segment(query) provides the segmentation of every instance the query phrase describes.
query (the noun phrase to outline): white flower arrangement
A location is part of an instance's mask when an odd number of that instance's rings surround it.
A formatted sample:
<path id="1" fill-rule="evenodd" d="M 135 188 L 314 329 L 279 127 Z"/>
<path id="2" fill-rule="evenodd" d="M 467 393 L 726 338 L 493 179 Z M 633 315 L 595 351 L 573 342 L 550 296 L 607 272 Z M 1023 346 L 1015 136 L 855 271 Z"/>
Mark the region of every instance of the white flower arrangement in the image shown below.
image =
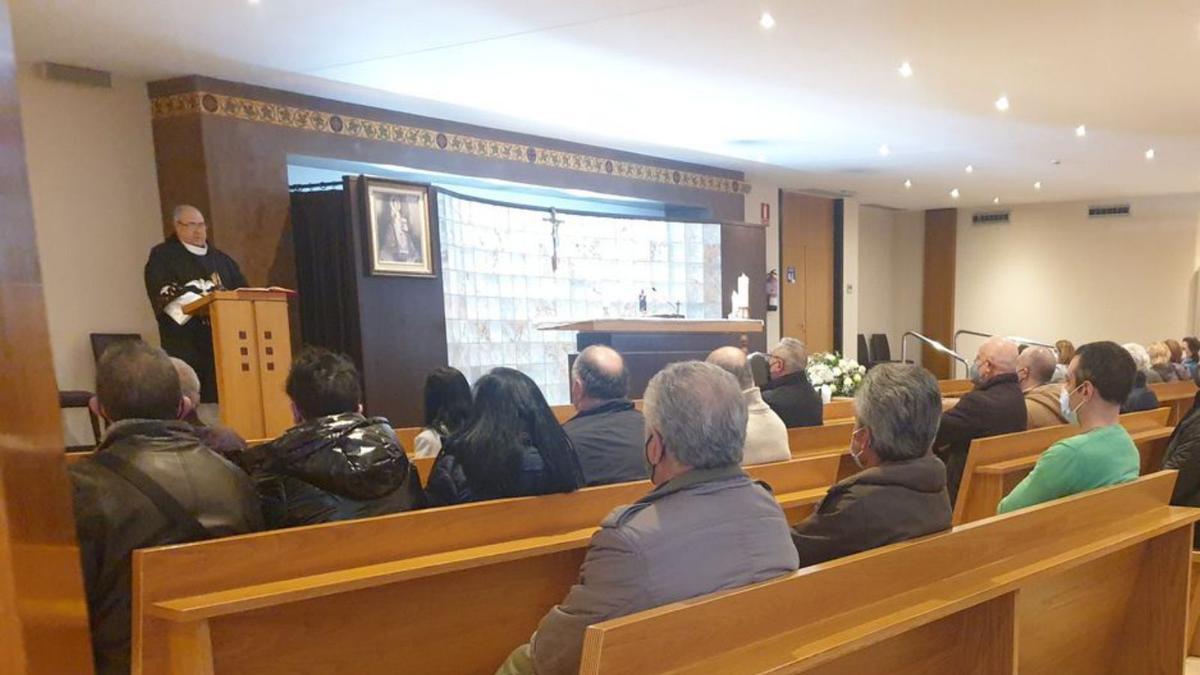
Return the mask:
<path id="1" fill-rule="evenodd" d="M 832 396 L 853 396 L 860 384 L 867 369 L 852 358 L 844 358 L 835 352 L 813 354 L 808 360 L 806 371 L 811 384 L 818 389 L 828 386 Z"/>

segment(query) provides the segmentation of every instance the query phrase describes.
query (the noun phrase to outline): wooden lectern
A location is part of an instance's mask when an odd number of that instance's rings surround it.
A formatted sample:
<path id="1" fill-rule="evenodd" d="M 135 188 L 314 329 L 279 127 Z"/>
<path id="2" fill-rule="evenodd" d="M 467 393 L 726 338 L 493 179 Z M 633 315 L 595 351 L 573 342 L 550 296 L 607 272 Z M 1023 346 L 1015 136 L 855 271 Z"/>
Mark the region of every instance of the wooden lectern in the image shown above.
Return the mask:
<path id="1" fill-rule="evenodd" d="M 244 289 L 232 291 L 216 291 L 184 307 L 188 315 L 209 315 L 212 330 L 217 387 L 221 422 L 248 440 L 278 436 L 294 424 L 289 402 L 285 392 L 285 383 L 292 360 L 287 299 L 290 292 L 281 290 Z"/>

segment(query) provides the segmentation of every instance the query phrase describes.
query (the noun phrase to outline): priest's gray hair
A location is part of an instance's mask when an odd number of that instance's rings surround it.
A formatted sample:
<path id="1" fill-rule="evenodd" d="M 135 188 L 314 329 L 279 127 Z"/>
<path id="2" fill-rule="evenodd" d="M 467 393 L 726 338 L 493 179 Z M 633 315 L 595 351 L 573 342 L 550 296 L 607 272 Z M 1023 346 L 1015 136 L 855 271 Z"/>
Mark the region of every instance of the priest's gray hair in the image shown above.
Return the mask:
<path id="1" fill-rule="evenodd" d="M 790 373 L 804 370 L 807 365 L 807 352 L 805 344 L 798 339 L 791 337 L 783 337 L 770 354 L 781 359 L 786 373 Z"/>
<path id="2" fill-rule="evenodd" d="M 869 370 L 855 397 L 855 407 L 858 427 L 870 430 L 870 446 L 883 462 L 895 462 L 922 457 L 931 448 L 937 434 L 942 412 L 942 400 L 938 383 L 930 372 L 919 366 L 908 364 L 880 364 Z"/>
<path id="3" fill-rule="evenodd" d="M 190 209 L 195 211 L 198 213 L 202 213 L 198 208 L 188 204 L 179 204 L 173 208 L 173 223 L 179 223 L 183 215 L 184 210 Z"/>
<path id="4" fill-rule="evenodd" d="M 200 404 L 201 384 L 197 374 L 193 368 L 187 363 L 178 357 L 170 357 L 179 378 L 181 395 L 187 398 L 195 405 Z"/>
<path id="5" fill-rule="evenodd" d="M 748 416 L 747 407 L 736 379 L 731 374 L 712 364 L 695 361 L 672 363 L 651 378 L 644 395 L 647 434 L 657 431 L 667 452 L 682 464 L 699 470 L 737 465 L 742 462 Z"/>

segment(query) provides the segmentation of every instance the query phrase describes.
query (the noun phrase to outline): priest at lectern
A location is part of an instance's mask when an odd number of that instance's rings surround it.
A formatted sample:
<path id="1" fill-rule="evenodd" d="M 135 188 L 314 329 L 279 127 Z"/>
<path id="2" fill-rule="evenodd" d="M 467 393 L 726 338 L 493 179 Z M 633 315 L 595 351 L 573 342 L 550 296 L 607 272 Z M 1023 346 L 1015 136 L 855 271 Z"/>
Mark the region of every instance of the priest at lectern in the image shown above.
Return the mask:
<path id="1" fill-rule="evenodd" d="M 158 323 L 161 345 L 168 354 L 180 358 L 194 368 L 201 381 L 201 390 L 204 402 L 216 402 L 216 388 L 212 337 L 208 317 L 187 315 L 183 310 L 186 305 L 215 290 L 234 290 L 248 285 L 237 263 L 229 256 L 208 244 L 206 223 L 203 215 L 196 207 L 181 205 L 174 209 L 173 217 L 174 235 L 152 249 L 144 271 L 146 289 Z"/>

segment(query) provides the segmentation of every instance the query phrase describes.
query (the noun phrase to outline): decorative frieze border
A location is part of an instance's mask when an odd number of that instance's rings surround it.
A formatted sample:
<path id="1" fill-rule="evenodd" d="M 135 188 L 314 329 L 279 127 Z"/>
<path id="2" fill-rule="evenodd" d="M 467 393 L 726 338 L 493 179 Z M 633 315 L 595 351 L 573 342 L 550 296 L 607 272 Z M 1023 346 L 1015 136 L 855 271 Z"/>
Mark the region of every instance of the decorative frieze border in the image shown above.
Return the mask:
<path id="1" fill-rule="evenodd" d="M 152 114 L 156 120 L 188 115 L 205 114 L 279 126 L 309 132 L 347 136 L 432 150 L 465 154 L 483 158 L 527 163 L 555 168 L 725 193 L 744 194 L 751 190 L 745 181 L 691 171 L 683 171 L 530 145 L 501 141 L 331 113 L 233 96 L 206 92 L 189 92 L 152 98 Z"/>

